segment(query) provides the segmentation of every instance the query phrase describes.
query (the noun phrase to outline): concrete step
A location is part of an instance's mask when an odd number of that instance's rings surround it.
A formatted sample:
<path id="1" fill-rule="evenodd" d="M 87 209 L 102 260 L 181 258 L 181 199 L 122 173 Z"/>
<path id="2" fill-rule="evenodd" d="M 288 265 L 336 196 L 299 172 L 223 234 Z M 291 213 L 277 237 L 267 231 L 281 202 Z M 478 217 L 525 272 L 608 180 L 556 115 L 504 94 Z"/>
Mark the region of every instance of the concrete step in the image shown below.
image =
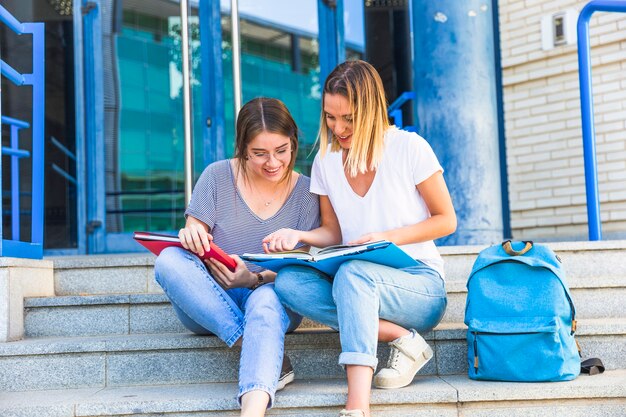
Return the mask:
<path id="1" fill-rule="evenodd" d="M 617 370 L 594 376 L 582 376 L 573 381 L 553 383 L 514 383 L 471 381 L 466 376 L 418 376 L 410 386 L 396 390 L 373 390 L 371 397 L 372 414 L 377 417 L 487 417 L 523 417 L 534 416 L 605 417 L 626 415 L 626 370 Z M 18 392 L 0 392 L 0 415 L 7 417 L 35 416 L 40 417 L 152 416 L 163 415 L 175 417 L 206 416 L 238 416 L 239 410 L 235 397 L 237 388 L 235 383 L 210 383 L 206 384 L 116 387 L 52 391 Z M 301 416 L 322 417 L 336 417 L 345 402 L 346 385 L 344 380 L 327 379 L 296 381 L 277 394 L 276 405 L 266 415 L 289 417 Z"/>
<path id="2" fill-rule="evenodd" d="M 187 334 L 134 335 L 83 337 L 37 338 L 0 344 L 0 392 L 53 389 L 90 388 L 141 385 L 180 384 L 236 381 L 239 349 L 228 349 L 214 336 L 198 336 Z M 310 331 L 300 330 L 286 337 L 285 347 L 293 363 L 298 379 L 341 378 L 344 371 L 336 364 L 340 348 L 338 333 L 330 331 Z M 579 323 L 578 338 L 586 357 L 596 356 L 602 358 L 608 369 L 626 369 L 626 319 L 604 319 L 600 320 L 583 320 Z M 447 323 L 424 336 L 434 348 L 435 356 L 421 372 L 425 375 L 442 375 L 463 374 L 467 371 L 465 329 L 463 325 Z M 388 353 L 387 346 L 380 344 L 379 349 L 379 362 L 384 364 Z"/>
<path id="3" fill-rule="evenodd" d="M 30 298 L 24 299 L 24 325 L 26 337 L 119 335 L 130 334 L 163 333 L 179 333 L 187 331 L 177 317 L 167 297 L 162 294 L 123 294 L 84 296 L 67 296 Z"/>
<path id="4" fill-rule="evenodd" d="M 24 317 L 25 337 L 87 336 L 167 333 L 179 333 L 188 331 L 178 319 L 167 297 L 162 294 L 142 294 L 78 296 L 36 297 L 25 299 Z M 299 327 L 308 329 L 313 328 L 325 328 L 319 324 L 305 318 Z"/>
<path id="5" fill-rule="evenodd" d="M 109 294 L 132 294 L 161 293 L 162 291 L 154 279 L 153 269 L 155 256 L 149 253 L 142 254 L 117 254 L 49 257 L 45 258 L 53 261 L 54 269 L 55 295 L 86 295 Z"/>
<path id="6" fill-rule="evenodd" d="M 47 257 L 54 262 L 55 290 L 57 295 L 133 294 L 150 293 L 160 293 L 161 289 L 154 280 L 153 273 L 154 255 L 147 254 L 117 254 L 59 257 Z M 616 241 L 584 242 L 566 242 L 544 243 L 554 250 L 561 258 L 571 286 L 576 282 L 584 282 L 598 278 L 607 286 L 613 279 L 617 280 L 616 285 L 622 287 L 623 278 L 626 277 L 626 262 L 622 262 L 626 254 L 626 241 Z M 446 264 L 447 281 L 451 287 L 464 286 L 476 256 L 485 246 L 445 246 L 439 248 Z"/>
<path id="7" fill-rule="evenodd" d="M 606 283 L 611 278 L 619 278 L 626 276 L 626 263 L 622 261 L 626 255 L 626 240 L 618 240 L 616 241 L 599 241 L 593 242 L 589 241 L 575 242 L 540 242 L 552 249 L 562 260 L 565 273 L 572 287 L 572 281 L 582 281 L 601 277 Z M 474 261 L 479 252 L 487 246 L 442 246 L 439 250 L 445 261 L 446 278 L 448 282 L 453 281 L 465 282 L 470 272 Z"/>
<path id="8" fill-rule="evenodd" d="M 186 331 L 176 316 L 166 296 L 162 293 L 157 293 L 43 297 L 27 298 L 24 302 L 24 324 L 26 337 L 63 336 L 80 336 L 118 334 L 134 334 L 180 332 Z M 569 281 L 578 319 L 626 318 L 626 274 L 614 276 L 583 277 L 574 275 Z M 465 281 L 447 281 L 448 299 L 448 306 L 442 323 L 454 323 L 463 321 L 467 291 L 465 285 Z M 310 328 L 320 326 L 305 319 L 303 327 Z"/>

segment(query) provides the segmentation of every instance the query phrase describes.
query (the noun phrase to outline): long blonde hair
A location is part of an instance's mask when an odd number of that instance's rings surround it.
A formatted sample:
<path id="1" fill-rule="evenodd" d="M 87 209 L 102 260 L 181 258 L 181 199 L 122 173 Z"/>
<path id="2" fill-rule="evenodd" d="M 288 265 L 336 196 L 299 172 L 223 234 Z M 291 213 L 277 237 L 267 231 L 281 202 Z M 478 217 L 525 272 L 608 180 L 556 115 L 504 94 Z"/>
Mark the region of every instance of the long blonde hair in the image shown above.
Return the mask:
<path id="1" fill-rule="evenodd" d="M 354 177 L 358 174 L 377 169 L 382 157 L 384 145 L 384 135 L 390 126 L 387 114 L 387 103 L 381 78 L 375 68 L 365 61 L 355 60 L 339 64 L 330 74 L 325 81 L 322 100 L 322 109 L 318 139 L 321 155 L 326 155 L 329 141 L 331 152 L 341 150 L 339 142 L 327 125 L 324 109 L 324 95 L 329 94 L 339 94 L 346 98 L 350 104 L 352 113 L 352 139 L 350 148 L 344 165 L 350 176 Z"/>

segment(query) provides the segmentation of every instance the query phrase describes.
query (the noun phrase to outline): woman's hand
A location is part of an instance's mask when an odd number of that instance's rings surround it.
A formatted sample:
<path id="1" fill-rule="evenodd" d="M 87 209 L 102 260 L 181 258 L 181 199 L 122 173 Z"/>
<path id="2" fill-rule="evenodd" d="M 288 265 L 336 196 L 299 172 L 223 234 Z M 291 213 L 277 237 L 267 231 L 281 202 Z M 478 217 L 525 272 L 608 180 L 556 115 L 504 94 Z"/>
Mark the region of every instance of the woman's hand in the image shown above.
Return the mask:
<path id="1" fill-rule="evenodd" d="M 188 250 L 201 256 L 210 251 L 210 243 L 213 239 L 212 235 L 208 232 L 208 227 L 202 222 L 190 216 L 189 216 L 184 228 L 180 229 L 178 236 L 183 247 Z"/>
<path id="2" fill-rule="evenodd" d="M 368 233 L 361 236 L 355 240 L 348 242 L 348 244 L 353 245 L 362 244 L 370 242 L 374 242 L 384 240 L 389 240 L 385 237 L 385 233 L 382 233 L 376 232 L 374 233 Z"/>
<path id="3" fill-rule="evenodd" d="M 264 251 L 267 253 L 293 250 L 300 241 L 302 232 L 294 229 L 283 228 L 276 231 L 267 236 L 262 240 Z"/>
<path id="4" fill-rule="evenodd" d="M 230 255 L 235 261 L 237 265 L 235 271 L 236 272 L 231 272 L 223 263 L 211 258 L 205 261 L 205 263 L 220 286 L 226 290 L 234 288 L 242 288 L 240 287 L 250 288 L 259 281 L 256 275 L 248 270 L 244 262 L 236 255 Z"/>

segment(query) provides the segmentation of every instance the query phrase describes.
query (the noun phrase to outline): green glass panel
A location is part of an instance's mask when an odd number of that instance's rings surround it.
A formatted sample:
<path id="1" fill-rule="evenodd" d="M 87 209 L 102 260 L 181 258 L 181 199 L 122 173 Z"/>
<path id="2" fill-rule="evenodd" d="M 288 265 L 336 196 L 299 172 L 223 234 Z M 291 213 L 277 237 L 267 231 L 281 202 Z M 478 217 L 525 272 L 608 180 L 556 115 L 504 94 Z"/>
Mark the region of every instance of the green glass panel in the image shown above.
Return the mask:
<path id="1" fill-rule="evenodd" d="M 117 46 L 121 102 L 118 159 L 122 210 L 142 210 L 137 213 L 129 212 L 121 214 L 123 230 L 127 232 L 140 229 L 153 230 L 176 230 L 184 221 L 181 214 L 184 207 L 182 95 L 182 82 L 178 34 L 169 32 L 169 17 L 155 17 L 146 12 L 124 10 L 123 27 L 117 38 Z M 300 147 L 297 169 L 306 173 L 310 173 L 311 150 L 317 134 L 320 107 L 318 61 L 317 53 L 302 52 L 302 69 L 295 72 L 291 66 L 291 53 L 289 42 L 284 43 L 285 32 L 276 31 L 277 42 L 265 42 L 243 35 L 242 42 L 242 71 L 243 97 L 245 101 L 258 96 L 278 97 L 287 104 L 301 130 Z M 200 58 L 198 41 L 192 41 L 192 97 L 195 171 L 196 177 L 204 170 L 203 148 L 202 91 L 200 83 Z M 234 123 L 231 51 L 226 46 L 223 52 L 223 80 L 225 99 L 225 150 L 228 157 L 232 156 L 234 148 Z M 225 46 L 229 44 L 229 33 L 224 31 Z M 192 30 L 192 36 L 197 36 L 197 30 Z"/>

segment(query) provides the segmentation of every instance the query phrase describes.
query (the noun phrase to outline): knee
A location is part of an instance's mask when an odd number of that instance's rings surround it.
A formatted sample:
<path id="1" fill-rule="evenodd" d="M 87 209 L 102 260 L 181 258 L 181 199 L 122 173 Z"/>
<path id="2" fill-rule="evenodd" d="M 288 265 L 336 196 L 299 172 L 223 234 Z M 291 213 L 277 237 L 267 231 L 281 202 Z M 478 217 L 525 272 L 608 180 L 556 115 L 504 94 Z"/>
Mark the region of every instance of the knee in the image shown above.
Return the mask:
<path id="1" fill-rule="evenodd" d="M 183 270 L 182 264 L 187 262 L 187 252 L 183 249 L 175 247 L 168 247 L 163 250 L 155 260 L 154 266 L 155 280 L 161 284 L 166 280 L 176 276 Z"/>
<path id="2" fill-rule="evenodd" d="M 274 289 L 276 294 L 280 301 L 285 303 L 289 306 L 289 300 L 297 293 L 298 287 L 298 273 L 297 268 L 291 267 L 287 267 L 282 269 L 278 274 L 275 280 Z"/>
<path id="3" fill-rule="evenodd" d="M 337 287 L 341 288 L 346 287 L 350 287 L 354 288 L 361 285 L 374 286 L 375 284 L 372 276 L 367 271 L 368 262 L 357 260 L 351 260 L 341 264 L 335 276 L 333 283 L 333 289 Z"/>
<path id="4" fill-rule="evenodd" d="M 272 305 L 281 305 L 275 290 L 275 286 L 270 283 L 259 287 L 250 294 L 251 300 L 254 300 L 255 304 Z"/>
<path id="5" fill-rule="evenodd" d="M 256 315 L 261 316 L 266 316 L 279 314 L 280 315 L 286 314 L 283 306 L 274 290 L 274 285 L 268 284 L 260 287 L 253 291 L 246 306 L 245 313 L 246 316 Z"/>
<path id="6" fill-rule="evenodd" d="M 269 284 L 258 287 L 250 297 L 256 296 L 250 303 L 250 308 L 246 308 L 246 313 L 247 318 L 262 316 L 265 322 L 272 322 L 271 317 L 279 317 L 283 332 L 287 332 L 295 330 L 299 325 L 302 319 L 302 316 L 289 309 L 289 307 L 281 301 L 275 289 L 275 285 Z"/>

